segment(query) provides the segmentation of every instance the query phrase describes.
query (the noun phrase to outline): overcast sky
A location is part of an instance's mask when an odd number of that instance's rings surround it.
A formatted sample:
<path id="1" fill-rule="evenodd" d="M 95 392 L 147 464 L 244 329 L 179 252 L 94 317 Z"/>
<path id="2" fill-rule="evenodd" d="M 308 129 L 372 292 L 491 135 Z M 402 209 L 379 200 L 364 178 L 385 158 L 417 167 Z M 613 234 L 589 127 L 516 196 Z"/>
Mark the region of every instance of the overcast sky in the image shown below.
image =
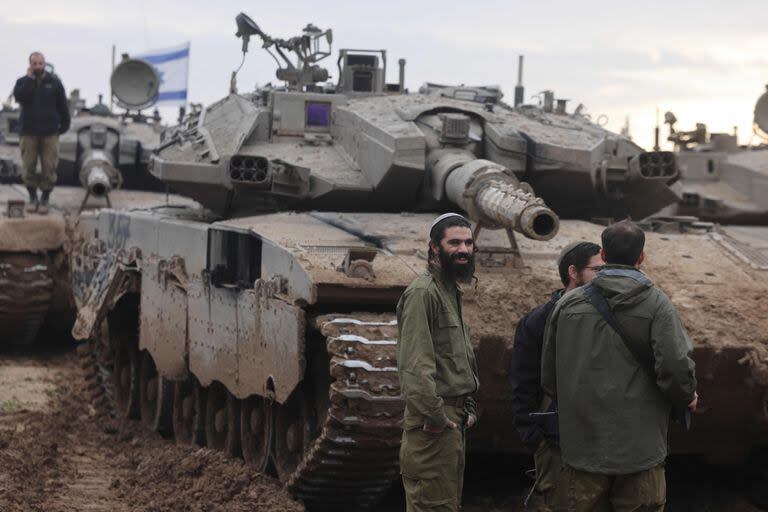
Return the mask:
<path id="1" fill-rule="evenodd" d="M 241 63 L 240 41 L 234 37 L 236 13 L 246 11 L 270 36 L 286 38 L 298 34 L 307 22 L 334 30 L 334 48 L 387 49 L 390 64 L 389 83 L 397 80 L 397 59 L 406 58 L 406 86 L 414 91 L 425 81 L 455 84 L 496 84 L 502 87 L 508 101 L 512 101 L 518 54 L 525 54 L 526 98 L 545 89 L 553 89 L 557 97 L 570 99 L 569 111 L 582 102 L 593 116 L 608 115 L 608 128 L 618 131 L 629 115 L 631 134 L 645 148 L 652 146 L 655 109 L 675 111 L 681 129 L 692 129 L 696 121 L 706 122 L 712 131 L 730 131 L 738 125 L 741 143 L 750 141 L 753 106 L 768 81 L 768 32 L 765 28 L 765 0 L 675 2 L 648 0 L 641 3 L 620 1 L 423 1 L 415 0 L 310 2 L 306 0 L 267 2 L 164 0 L 147 1 L 35 0 L 0 9 L 0 92 L 11 93 L 14 81 L 25 73 L 29 51 L 39 48 L 54 65 L 67 90 L 76 87 L 92 103 L 100 92 L 108 94 L 112 43 L 121 51 L 134 54 L 191 41 L 189 100 L 208 104 L 226 95 L 231 71 Z M 275 62 L 253 42 L 239 78 L 240 91 L 274 80 Z M 336 55 L 323 62 L 335 80 Z"/>

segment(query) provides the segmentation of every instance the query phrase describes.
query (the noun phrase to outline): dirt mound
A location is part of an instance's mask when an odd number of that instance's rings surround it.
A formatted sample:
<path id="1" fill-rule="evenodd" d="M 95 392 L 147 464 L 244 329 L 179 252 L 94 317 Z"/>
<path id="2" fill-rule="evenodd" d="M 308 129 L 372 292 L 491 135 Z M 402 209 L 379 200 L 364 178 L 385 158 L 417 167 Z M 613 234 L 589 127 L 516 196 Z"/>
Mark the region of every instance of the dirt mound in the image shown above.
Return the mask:
<path id="1" fill-rule="evenodd" d="M 123 425 L 116 434 L 104 433 L 94 411 L 86 402 L 85 384 L 73 354 L 60 354 L 50 363 L 57 368 L 49 377 L 54 388 L 42 391 L 49 403 L 32 412 L 24 403 L 40 403 L 40 397 L 18 396 L 17 400 L 0 402 L 0 508 L 3 512 L 40 511 L 48 512 L 93 510 L 158 512 L 163 511 L 303 511 L 303 506 L 291 499 L 276 480 L 252 470 L 242 462 L 208 449 L 181 447 L 152 433 L 142 430 L 138 423 Z M 0 356 L 0 367 L 11 367 L 17 364 L 16 360 Z M 32 390 L 45 388 L 26 386 Z"/>
<path id="2" fill-rule="evenodd" d="M 112 486 L 124 503 L 143 503 L 134 510 L 157 511 L 210 511 L 223 510 L 236 512 L 260 510 L 303 511 L 303 506 L 291 500 L 276 481 L 260 473 L 256 473 L 241 461 L 231 459 L 222 453 L 202 448 L 181 448 L 164 441 L 163 446 L 155 446 L 151 449 L 145 448 L 120 456 L 125 466 L 135 468 L 127 478 L 113 481 Z"/>

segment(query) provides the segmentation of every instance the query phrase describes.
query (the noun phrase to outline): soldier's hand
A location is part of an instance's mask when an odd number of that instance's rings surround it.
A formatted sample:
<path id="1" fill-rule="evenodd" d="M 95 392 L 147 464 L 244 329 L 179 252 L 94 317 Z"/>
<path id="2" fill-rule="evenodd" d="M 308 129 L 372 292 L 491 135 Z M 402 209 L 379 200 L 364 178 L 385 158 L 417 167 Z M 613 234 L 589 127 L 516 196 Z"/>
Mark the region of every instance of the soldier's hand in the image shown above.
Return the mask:
<path id="1" fill-rule="evenodd" d="M 450 429 L 454 429 L 458 428 L 457 424 L 449 419 L 447 424 L 441 428 L 430 427 L 424 423 L 423 430 L 431 433 L 442 433 L 446 428 Z"/>
<path id="2" fill-rule="evenodd" d="M 694 392 L 694 397 L 690 404 L 689 403 L 688 408 L 691 412 L 695 412 L 697 408 L 698 402 L 699 397 L 697 392 Z"/>
<path id="3" fill-rule="evenodd" d="M 466 428 L 468 429 L 472 427 L 476 422 L 476 418 L 475 415 L 471 414 L 469 414 L 466 421 Z"/>
<path id="4" fill-rule="evenodd" d="M 35 78 L 33 68 L 30 66 L 28 66 L 27 72 L 27 76 L 31 78 Z"/>

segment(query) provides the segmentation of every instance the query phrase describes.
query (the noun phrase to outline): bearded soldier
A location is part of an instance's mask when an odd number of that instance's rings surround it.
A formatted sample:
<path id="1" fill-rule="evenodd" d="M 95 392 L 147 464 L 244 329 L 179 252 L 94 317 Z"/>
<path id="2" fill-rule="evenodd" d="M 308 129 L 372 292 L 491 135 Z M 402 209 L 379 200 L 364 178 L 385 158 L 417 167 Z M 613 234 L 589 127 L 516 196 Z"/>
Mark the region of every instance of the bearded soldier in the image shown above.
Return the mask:
<path id="1" fill-rule="evenodd" d="M 58 162 L 59 135 L 67 131 L 70 125 L 70 112 L 64 88 L 59 78 L 46 70 L 46 60 L 41 52 L 33 52 L 29 57 L 29 64 L 26 75 L 18 79 L 14 88 L 15 99 L 21 105 L 20 124 L 20 147 L 23 165 L 23 181 L 29 192 L 30 198 L 28 211 L 44 214 L 48 212 L 49 197 L 56 182 L 56 170 Z M 37 173 L 37 163 L 40 159 L 41 173 Z M 38 200 L 37 191 L 38 187 L 41 191 L 41 196 Z"/>
<path id="2" fill-rule="evenodd" d="M 474 241 L 470 222 L 461 215 L 450 213 L 439 216 L 432 224 L 428 252 L 428 270 L 413 281 L 403 294 L 397 307 L 398 334 L 398 365 L 401 391 L 405 401 L 405 411 L 400 459 L 407 511 L 457 511 L 460 507 L 465 455 L 465 431 L 476 423 L 476 405 L 471 395 L 478 390 L 477 366 L 467 327 L 462 318 L 462 292 L 460 284 L 472 280 L 474 273 Z"/>

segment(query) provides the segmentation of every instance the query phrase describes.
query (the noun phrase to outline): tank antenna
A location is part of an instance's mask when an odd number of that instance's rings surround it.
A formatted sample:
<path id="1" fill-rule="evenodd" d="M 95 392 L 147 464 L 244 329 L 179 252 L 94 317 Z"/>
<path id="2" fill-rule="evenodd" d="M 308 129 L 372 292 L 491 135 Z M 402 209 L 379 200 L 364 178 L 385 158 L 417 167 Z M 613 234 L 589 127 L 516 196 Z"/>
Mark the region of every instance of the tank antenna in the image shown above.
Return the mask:
<path id="1" fill-rule="evenodd" d="M 520 54 L 518 61 L 518 79 L 514 94 L 514 106 L 516 107 L 520 106 L 523 102 L 524 95 L 523 76 L 523 66 L 524 56 Z"/>
<path id="2" fill-rule="evenodd" d="M 654 151 L 660 151 L 660 137 L 659 114 L 659 109 L 657 105 L 656 110 L 656 120 L 654 132 Z"/>

